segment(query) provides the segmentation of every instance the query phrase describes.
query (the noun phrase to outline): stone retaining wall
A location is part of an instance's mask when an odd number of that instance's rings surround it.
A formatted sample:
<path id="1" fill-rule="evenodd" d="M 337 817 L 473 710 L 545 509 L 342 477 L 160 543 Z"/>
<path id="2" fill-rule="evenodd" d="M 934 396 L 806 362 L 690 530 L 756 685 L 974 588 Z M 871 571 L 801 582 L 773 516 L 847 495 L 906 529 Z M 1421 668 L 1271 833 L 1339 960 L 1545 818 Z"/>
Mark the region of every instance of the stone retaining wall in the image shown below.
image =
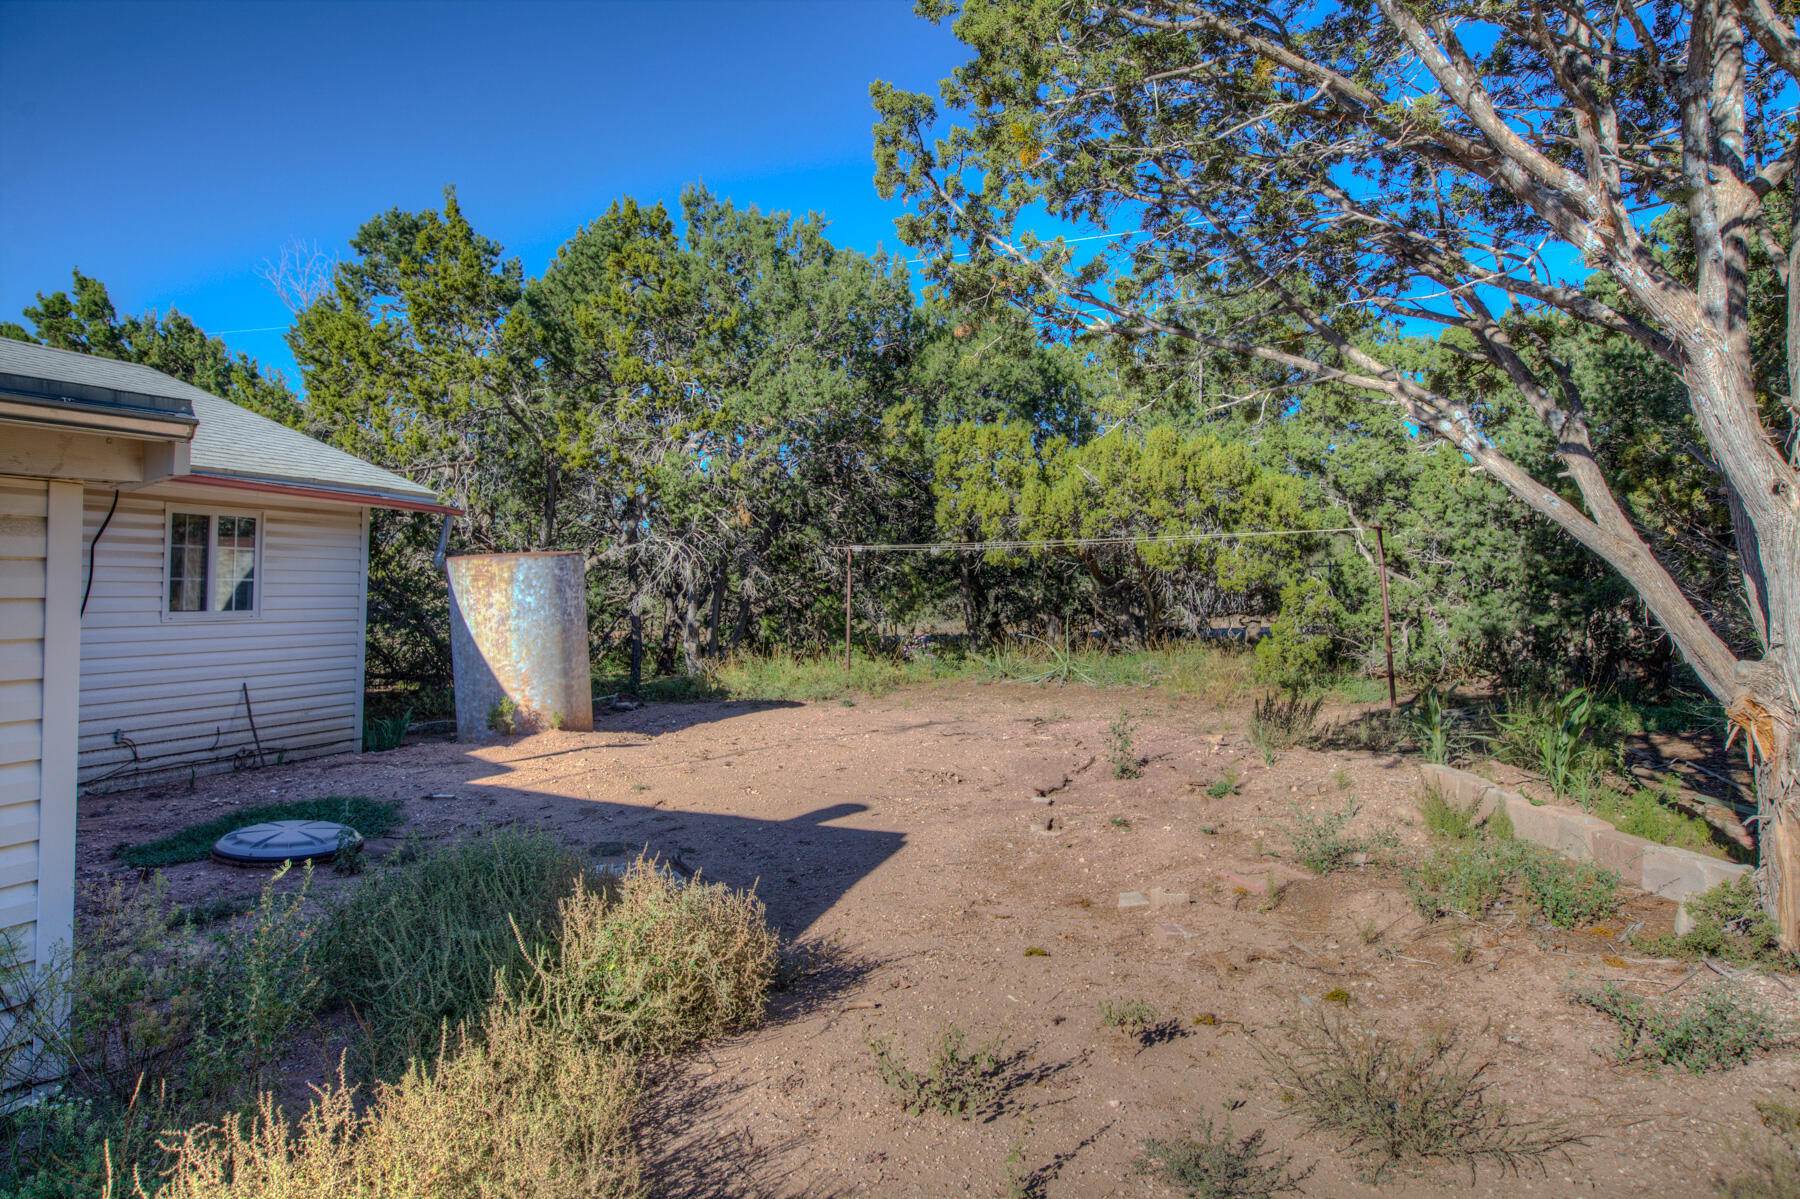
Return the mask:
<path id="1" fill-rule="evenodd" d="M 1517 837 L 1544 846 L 1576 861 L 1590 861 L 1617 872 L 1625 883 L 1679 903 L 1751 871 L 1749 866 L 1659 844 L 1617 830 L 1608 822 L 1574 808 L 1536 804 L 1519 793 L 1505 791 L 1483 777 L 1444 765 L 1424 764 L 1420 770 L 1426 784 L 1475 811 L 1477 822 L 1484 822 L 1495 810 L 1505 810 Z M 1678 932 L 1687 923 L 1678 918 Z"/>

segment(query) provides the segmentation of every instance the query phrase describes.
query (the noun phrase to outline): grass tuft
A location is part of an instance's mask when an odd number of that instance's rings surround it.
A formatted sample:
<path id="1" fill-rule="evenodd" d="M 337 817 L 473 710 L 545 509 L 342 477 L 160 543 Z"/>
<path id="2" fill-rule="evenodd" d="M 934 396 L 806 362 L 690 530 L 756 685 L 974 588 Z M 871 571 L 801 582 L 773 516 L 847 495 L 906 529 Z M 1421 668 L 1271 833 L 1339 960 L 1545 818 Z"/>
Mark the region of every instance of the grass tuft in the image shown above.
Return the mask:
<path id="1" fill-rule="evenodd" d="M 256 823 L 280 820 L 328 820 L 347 824 L 367 839 L 385 835 L 400 822 L 402 805 L 396 801 L 380 801 L 358 796 L 336 796 L 253 806 L 204 822 L 191 825 L 160 839 L 123 848 L 118 855 L 127 864 L 144 869 L 207 860 L 214 843 L 224 835 Z"/>

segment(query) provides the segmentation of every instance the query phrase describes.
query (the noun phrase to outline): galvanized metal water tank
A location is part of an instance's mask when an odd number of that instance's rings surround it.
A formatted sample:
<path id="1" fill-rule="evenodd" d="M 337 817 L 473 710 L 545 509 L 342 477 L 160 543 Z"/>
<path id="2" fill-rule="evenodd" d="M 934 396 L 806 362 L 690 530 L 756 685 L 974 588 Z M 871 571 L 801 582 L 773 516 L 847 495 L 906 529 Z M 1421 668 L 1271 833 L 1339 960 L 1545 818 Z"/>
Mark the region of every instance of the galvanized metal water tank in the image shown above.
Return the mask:
<path id="1" fill-rule="evenodd" d="M 458 736 L 463 741 L 489 740 L 510 732 L 533 732 L 551 727 L 591 731 L 593 723 L 586 609 L 584 556 L 578 552 L 454 556 L 447 560 L 452 612 L 451 636 Z"/>

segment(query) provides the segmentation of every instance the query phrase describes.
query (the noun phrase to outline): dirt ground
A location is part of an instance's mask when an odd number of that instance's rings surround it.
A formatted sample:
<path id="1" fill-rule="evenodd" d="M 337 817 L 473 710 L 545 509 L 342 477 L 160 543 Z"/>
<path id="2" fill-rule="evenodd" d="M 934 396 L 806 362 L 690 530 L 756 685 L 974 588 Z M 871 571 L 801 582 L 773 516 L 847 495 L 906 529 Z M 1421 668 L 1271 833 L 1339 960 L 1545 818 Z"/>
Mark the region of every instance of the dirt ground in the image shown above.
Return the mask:
<path id="1" fill-rule="evenodd" d="M 948 683 L 845 704 L 672 703 L 603 716 L 595 733 L 552 732 L 482 748 L 432 741 L 377 755 L 337 758 L 83 800 L 79 868 L 89 880 L 123 873 L 113 850 L 245 803 L 346 793 L 405 800 L 406 825 L 372 853 L 517 822 L 602 854 L 622 843 L 681 859 L 707 878 L 756 889 L 784 934 L 812 950 L 813 970 L 775 996 L 765 1026 L 659 1068 L 642 1129 L 657 1194 L 675 1196 L 1001 1196 L 1010 1193 L 1056 1197 L 1174 1195 L 1131 1169 L 1143 1139 L 1181 1137 L 1204 1115 L 1229 1116 L 1239 1135 L 1258 1129 L 1311 1174 L 1303 1193 L 1316 1196 L 1704 1195 L 1730 1167 L 1734 1137 L 1755 1124 L 1752 1102 L 1800 1083 L 1800 1056 L 1782 1051 L 1724 1075 L 1654 1074 L 1607 1063 L 1610 1024 L 1565 1000 L 1565 987 L 1609 978 L 1658 992 L 1705 986 L 1710 972 L 1645 959 L 1622 943 L 1628 926 L 1667 930 L 1672 905 L 1635 895 L 1608 929 L 1552 935 L 1513 920 L 1424 925 L 1405 900 L 1403 865 L 1374 864 L 1292 884 L 1272 903 L 1255 893 L 1288 850 L 1289 805 L 1336 809 L 1355 796 L 1358 829 L 1398 831 L 1397 863 L 1424 846 L 1416 760 L 1364 752 L 1295 750 L 1268 768 L 1243 736 L 1243 713 L 1162 701 L 1150 693 Z M 1542 1174 L 1452 1171 L 1365 1183 L 1339 1140 L 1289 1115 L 1257 1052 L 1336 989 L 1349 994 L 1348 1011 L 1389 1032 L 1457 1028 L 1474 1061 L 1491 1061 L 1489 1096 L 1536 1115 L 1566 1119 L 1590 1138 Z M 916 1061 L 948 1020 L 979 1041 L 1003 1033 L 1031 1070 L 1003 1116 L 976 1123 L 901 1113 L 874 1070 L 867 1035 L 894 1035 Z M 1140 998 L 1180 1022 L 1176 1034 L 1144 1048 L 1102 1027 L 1099 1004 Z M 198 863 L 166 872 L 180 902 L 255 892 L 260 873 Z M 1134 749 L 1148 760 L 1139 779 L 1112 777 L 1106 731 L 1124 703 L 1139 721 Z M 1750 982 L 1786 1019 L 1800 1018 L 1800 999 L 1781 981 Z M 1121 892 L 1185 892 L 1189 901 L 1121 911 Z M 325 1039 L 298 1071 L 325 1078 L 335 1061 Z M 1206 785 L 1236 771 L 1237 793 L 1210 799 Z M 325 870 L 321 891 L 348 885 Z"/>

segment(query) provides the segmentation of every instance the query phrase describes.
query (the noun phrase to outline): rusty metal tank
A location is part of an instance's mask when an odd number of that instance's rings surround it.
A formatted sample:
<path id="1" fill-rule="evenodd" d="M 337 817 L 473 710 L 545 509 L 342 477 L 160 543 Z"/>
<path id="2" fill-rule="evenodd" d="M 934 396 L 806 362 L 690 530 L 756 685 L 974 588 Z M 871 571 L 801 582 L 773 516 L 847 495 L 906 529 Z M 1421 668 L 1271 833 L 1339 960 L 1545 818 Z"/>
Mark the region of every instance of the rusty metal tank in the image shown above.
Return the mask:
<path id="1" fill-rule="evenodd" d="M 451 634 L 458 739 L 469 742 L 490 740 L 510 732 L 534 732 L 549 728 L 592 730 L 593 720 L 586 609 L 585 560 L 581 553 L 524 553 L 448 557 L 452 623 Z"/>

